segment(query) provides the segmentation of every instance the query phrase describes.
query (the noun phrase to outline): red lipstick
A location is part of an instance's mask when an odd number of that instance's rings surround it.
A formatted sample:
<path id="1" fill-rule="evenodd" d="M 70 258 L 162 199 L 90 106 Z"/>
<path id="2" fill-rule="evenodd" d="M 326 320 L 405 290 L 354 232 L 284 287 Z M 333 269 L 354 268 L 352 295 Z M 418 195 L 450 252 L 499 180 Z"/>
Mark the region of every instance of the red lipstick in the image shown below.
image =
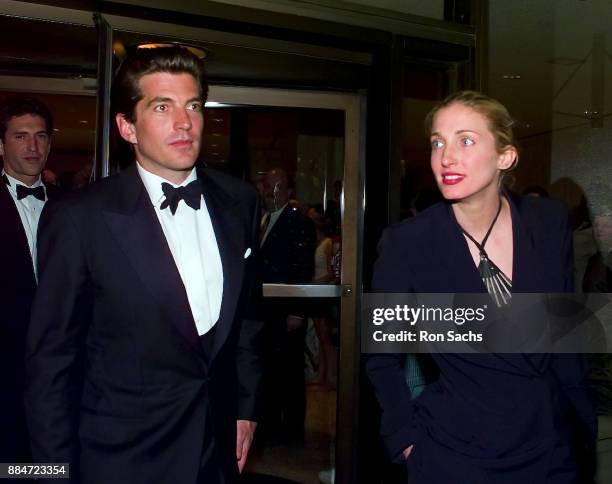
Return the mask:
<path id="1" fill-rule="evenodd" d="M 466 177 L 463 175 L 458 173 L 450 172 L 444 172 L 446 173 L 442 173 L 442 183 L 445 185 L 454 185 L 460 183 Z"/>

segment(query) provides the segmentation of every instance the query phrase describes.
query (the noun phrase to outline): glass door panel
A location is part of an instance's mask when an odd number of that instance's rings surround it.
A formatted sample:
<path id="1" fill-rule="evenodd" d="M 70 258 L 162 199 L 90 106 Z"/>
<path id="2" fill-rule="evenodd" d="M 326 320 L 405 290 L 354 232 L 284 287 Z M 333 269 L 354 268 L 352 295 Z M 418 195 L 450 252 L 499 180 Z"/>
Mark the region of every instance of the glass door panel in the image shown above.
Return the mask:
<path id="1" fill-rule="evenodd" d="M 265 246 L 271 242 L 266 238 L 261 246 L 264 280 L 264 319 L 266 327 L 266 359 L 265 412 L 247 468 L 248 475 L 289 480 L 293 482 L 317 482 L 335 473 L 348 477 L 352 450 L 351 416 L 354 410 L 346 403 L 352 401 L 354 363 L 343 365 L 338 362 L 355 360 L 355 298 L 352 294 L 358 272 L 356 252 L 360 218 L 358 197 L 359 175 L 359 123 L 360 97 L 352 95 L 213 86 L 207 107 L 206 164 L 250 179 L 260 192 L 264 206 L 271 212 L 280 212 L 279 221 L 290 209 L 294 225 L 302 228 L 303 239 L 290 234 L 295 227 L 281 223 L 268 232 L 268 237 L 284 240 L 271 251 Z M 279 197 L 269 173 L 275 170 L 287 175 L 287 198 Z M 304 252 L 310 257 L 310 269 L 304 269 Z M 312 228 L 310 239 L 304 227 Z M 345 208 L 350 199 L 351 214 Z"/>

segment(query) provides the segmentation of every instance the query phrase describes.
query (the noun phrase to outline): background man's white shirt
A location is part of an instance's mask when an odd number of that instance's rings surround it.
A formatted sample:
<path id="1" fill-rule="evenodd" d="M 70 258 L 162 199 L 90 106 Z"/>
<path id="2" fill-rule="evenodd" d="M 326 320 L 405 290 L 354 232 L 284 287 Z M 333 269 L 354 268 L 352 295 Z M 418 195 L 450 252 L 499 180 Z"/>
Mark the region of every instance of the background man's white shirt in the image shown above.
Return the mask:
<path id="1" fill-rule="evenodd" d="M 39 221 L 42 210 L 46 202 L 47 198 L 46 187 L 45 190 L 45 201 L 42 201 L 33 196 L 29 196 L 25 197 L 20 200 L 17 199 L 16 186 L 21 185 L 27 188 L 35 188 L 39 186 L 44 186 L 40 178 L 30 187 L 7 174 L 3 170 L 2 175 L 6 176 L 10 183 L 7 187 L 16 206 L 27 238 L 35 275 L 37 266 L 37 253 L 36 249 L 37 231 Z M 5 183 L 1 179 L 0 182 Z"/>

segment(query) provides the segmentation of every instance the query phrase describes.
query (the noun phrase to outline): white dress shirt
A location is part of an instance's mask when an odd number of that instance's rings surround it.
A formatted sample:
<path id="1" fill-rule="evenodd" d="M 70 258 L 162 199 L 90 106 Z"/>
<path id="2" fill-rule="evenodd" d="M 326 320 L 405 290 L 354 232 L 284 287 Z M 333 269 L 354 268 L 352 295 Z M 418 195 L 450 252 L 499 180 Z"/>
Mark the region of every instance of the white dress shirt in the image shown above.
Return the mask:
<path id="1" fill-rule="evenodd" d="M 2 171 L 2 175 L 6 176 L 9 181 L 10 185 L 7 185 L 8 190 L 12 197 L 20 217 L 27 239 L 32 260 L 35 276 L 37 265 L 37 256 L 36 245 L 38 224 L 42 210 L 47 199 L 46 187 L 45 190 L 45 201 L 42 201 L 33 196 L 27 196 L 18 201 L 16 190 L 16 185 L 22 185 L 27 188 L 35 188 L 39 186 L 44 186 L 39 176 L 38 180 L 30 187 Z M 5 183 L 4 180 L 0 180 L 0 183 Z"/>
<path id="2" fill-rule="evenodd" d="M 219 317 L 223 292 L 223 273 L 221 259 L 212 223 L 204 197 L 201 198 L 200 210 L 194 210 L 181 199 L 173 216 L 169 207 L 160 210 L 160 206 L 165 199 L 161 183 L 168 183 L 175 187 L 184 186 L 197 179 L 195 167 L 181 185 L 176 185 L 148 171 L 137 162 L 137 169 L 153 205 L 186 291 L 188 300 L 199 336 L 207 333 L 216 323 Z"/>

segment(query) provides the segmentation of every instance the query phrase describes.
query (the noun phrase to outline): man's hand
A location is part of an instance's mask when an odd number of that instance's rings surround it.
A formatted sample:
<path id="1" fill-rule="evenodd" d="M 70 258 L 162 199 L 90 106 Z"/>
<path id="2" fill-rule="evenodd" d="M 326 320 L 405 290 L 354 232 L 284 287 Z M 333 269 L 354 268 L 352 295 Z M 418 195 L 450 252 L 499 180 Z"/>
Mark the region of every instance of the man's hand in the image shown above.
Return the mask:
<path id="1" fill-rule="evenodd" d="M 403 452 L 404 458 L 405 459 L 407 460 L 409 456 L 410 456 L 413 449 L 414 445 L 410 445 L 410 446 L 406 448 Z"/>
<path id="2" fill-rule="evenodd" d="M 286 323 L 287 331 L 293 331 L 299 329 L 302 325 L 304 321 L 304 318 L 300 316 L 292 315 L 288 315 L 286 318 Z"/>
<path id="3" fill-rule="evenodd" d="M 245 465 L 248 453 L 254 437 L 254 434 L 257 424 L 256 422 L 245 420 L 237 420 L 237 433 L 236 452 L 236 456 L 240 473 L 241 473 Z"/>

